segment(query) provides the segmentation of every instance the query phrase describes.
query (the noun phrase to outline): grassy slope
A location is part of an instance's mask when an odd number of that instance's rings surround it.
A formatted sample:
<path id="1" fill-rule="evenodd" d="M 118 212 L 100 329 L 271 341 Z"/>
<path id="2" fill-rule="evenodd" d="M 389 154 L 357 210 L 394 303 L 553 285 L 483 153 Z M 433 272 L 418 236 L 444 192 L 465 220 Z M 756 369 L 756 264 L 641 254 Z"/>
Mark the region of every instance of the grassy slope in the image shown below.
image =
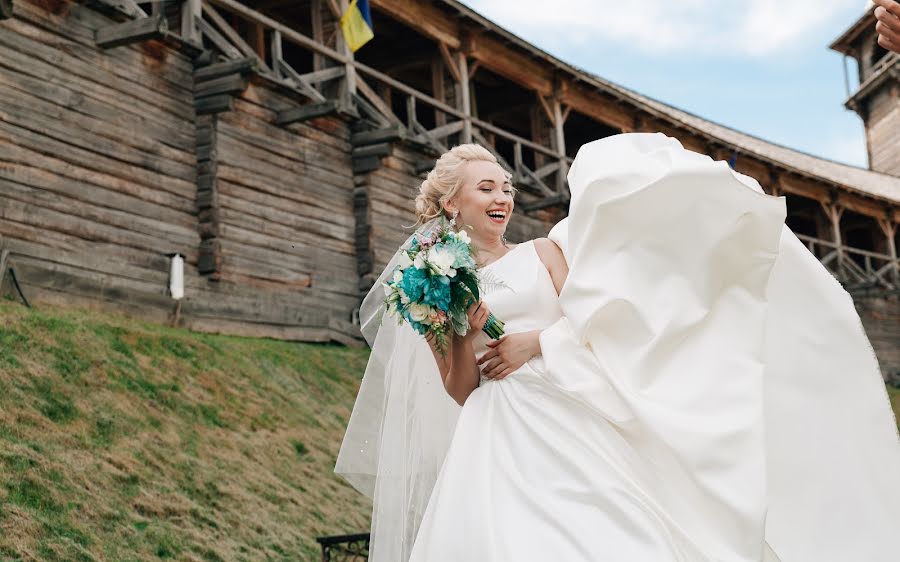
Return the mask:
<path id="1" fill-rule="evenodd" d="M 368 531 L 371 503 L 333 474 L 333 464 L 367 358 L 367 350 L 199 334 L 142 323 L 116 315 L 47 308 L 37 312 L 0 300 L 0 560 L 160 560 L 317 560 L 320 552 L 314 536 Z"/>
<path id="2" fill-rule="evenodd" d="M 146 324 L 113 315 L 47 308 L 36 312 L 0 300 L 0 560 L 318 560 L 319 552 L 314 536 L 368 531 L 371 503 L 332 474 L 333 463 L 367 358 L 366 350 L 198 334 Z M 900 389 L 889 388 L 890 398 L 900 421 Z"/>

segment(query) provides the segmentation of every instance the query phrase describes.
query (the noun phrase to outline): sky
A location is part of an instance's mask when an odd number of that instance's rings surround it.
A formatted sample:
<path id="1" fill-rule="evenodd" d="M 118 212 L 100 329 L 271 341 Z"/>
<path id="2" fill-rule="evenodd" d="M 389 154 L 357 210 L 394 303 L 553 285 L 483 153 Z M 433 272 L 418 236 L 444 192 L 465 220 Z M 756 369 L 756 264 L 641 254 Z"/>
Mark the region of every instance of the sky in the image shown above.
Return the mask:
<path id="1" fill-rule="evenodd" d="M 846 94 L 843 56 L 827 47 L 863 15 L 867 2 L 858 0 L 462 0 L 470 8 L 559 59 L 642 94 L 732 128 L 814 155 L 861 167 L 868 167 L 862 120 L 843 106 Z M 856 63 L 848 59 L 851 89 L 856 87 Z"/>

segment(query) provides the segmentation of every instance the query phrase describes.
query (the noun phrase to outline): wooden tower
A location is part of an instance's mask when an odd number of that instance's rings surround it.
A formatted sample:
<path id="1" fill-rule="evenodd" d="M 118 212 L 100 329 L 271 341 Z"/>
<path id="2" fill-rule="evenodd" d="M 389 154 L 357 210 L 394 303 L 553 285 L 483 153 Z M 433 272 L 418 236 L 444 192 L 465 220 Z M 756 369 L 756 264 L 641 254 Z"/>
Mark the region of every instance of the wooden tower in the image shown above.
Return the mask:
<path id="1" fill-rule="evenodd" d="M 878 45 L 873 6 L 869 3 L 863 16 L 856 22 L 829 47 L 856 60 L 858 71 L 858 85 L 853 91 L 848 75 L 847 82 L 848 98 L 844 105 L 861 116 L 865 126 L 869 164 L 873 171 L 900 176 L 900 56 Z"/>

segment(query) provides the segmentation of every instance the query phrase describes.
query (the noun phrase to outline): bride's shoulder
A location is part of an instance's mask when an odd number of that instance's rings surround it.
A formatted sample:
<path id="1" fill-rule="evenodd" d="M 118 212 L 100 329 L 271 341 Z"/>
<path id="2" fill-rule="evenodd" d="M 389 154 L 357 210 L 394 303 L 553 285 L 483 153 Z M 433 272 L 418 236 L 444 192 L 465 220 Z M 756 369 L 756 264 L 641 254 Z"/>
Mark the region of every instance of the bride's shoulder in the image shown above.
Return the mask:
<path id="1" fill-rule="evenodd" d="M 550 274 L 558 293 L 568 273 L 568 265 L 561 249 L 557 244 L 548 238 L 537 238 L 532 241 L 536 252 L 538 256 Z"/>
<path id="2" fill-rule="evenodd" d="M 549 266 L 554 262 L 560 260 L 565 262 L 565 258 L 560 247 L 554 242 L 547 237 L 533 239 L 532 242 L 537 253 L 543 262 Z"/>

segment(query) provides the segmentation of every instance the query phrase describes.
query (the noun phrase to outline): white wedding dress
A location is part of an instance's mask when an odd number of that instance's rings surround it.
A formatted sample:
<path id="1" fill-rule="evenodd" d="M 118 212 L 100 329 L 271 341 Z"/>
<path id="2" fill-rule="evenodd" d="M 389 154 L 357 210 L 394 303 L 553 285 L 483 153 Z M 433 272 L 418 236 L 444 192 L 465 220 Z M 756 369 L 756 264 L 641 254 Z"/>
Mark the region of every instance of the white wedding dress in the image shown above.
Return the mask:
<path id="1" fill-rule="evenodd" d="M 703 560 L 701 554 L 648 494 L 656 477 L 630 445 L 624 405 L 609 411 L 597 411 L 576 388 L 567 388 L 546 371 L 539 355 L 502 380 L 483 379 L 463 405 L 452 441 L 414 544 L 410 562 L 472 561 L 638 561 Z M 558 296 L 548 272 L 536 253 L 532 240 L 518 245 L 485 269 L 509 287 L 486 292 L 483 298 L 493 313 L 505 321 L 507 334 L 548 328 L 562 317 Z M 487 351 L 487 337 L 480 333 L 474 342 L 477 358 Z"/>
<path id="2" fill-rule="evenodd" d="M 876 359 L 848 294 L 785 225 L 785 198 L 765 195 L 758 183 L 660 133 L 611 136 L 582 146 L 568 175 L 572 198 L 569 214 L 548 235 L 562 248 L 571 271 L 559 296 L 531 241 L 519 244 L 486 269 L 509 286 L 486 291 L 483 297 L 509 333 L 540 329 L 541 354 L 502 380 L 483 380 L 461 408 L 447 397 L 427 345 L 406 326 L 387 330 L 378 318 L 362 326 L 373 350 L 335 470 L 374 501 L 370 562 L 894 562 L 897 558 L 895 531 L 900 519 L 900 442 Z M 476 355 L 485 353 L 486 337 L 478 335 Z"/>

